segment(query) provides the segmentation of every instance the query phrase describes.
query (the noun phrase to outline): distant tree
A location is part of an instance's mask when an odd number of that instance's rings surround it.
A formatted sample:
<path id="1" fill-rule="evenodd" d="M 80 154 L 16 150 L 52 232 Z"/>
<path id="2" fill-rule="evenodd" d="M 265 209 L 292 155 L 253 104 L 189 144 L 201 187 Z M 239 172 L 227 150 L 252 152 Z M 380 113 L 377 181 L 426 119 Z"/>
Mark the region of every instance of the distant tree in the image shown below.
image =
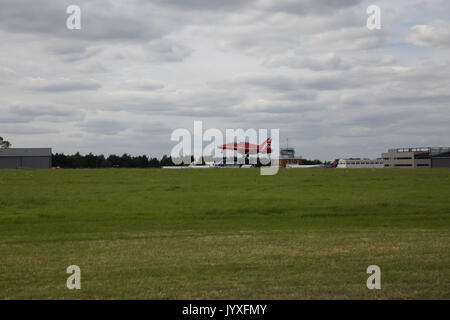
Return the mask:
<path id="1" fill-rule="evenodd" d="M 57 166 L 66 168 L 70 168 L 71 167 L 68 160 L 68 157 L 62 153 L 61 154 L 57 153 L 52 155 L 52 165 L 56 167 Z"/>
<path id="2" fill-rule="evenodd" d="M 322 161 L 315 159 L 317 160 L 314 160 L 302 159 L 302 165 L 311 165 L 322 164 Z"/>
<path id="3" fill-rule="evenodd" d="M 133 158 L 133 167 L 144 168 L 148 167 L 149 165 L 149 160 L 147 156 L 145 155 L 141 155 L 143 156 L 138 156 Z"/>
<path id="4" fill-rule="evenodd" d="M 97 156 L 95 156 L 91 153 L 87 154 L 89 155 L 84 156 L 84 163 L 87 168 L 97 168 L 98 166 L 98 161 Z"/>
<path id="5" fill-rule="evenodd" d="M 172 161 L 171 157 L 166 155 L 164 155 L 161 160 L 160 163 L 161 166 L 175 166 L 175 165 Z"/>
<path id="6" fill-rule="evenodd" d="M 74 169 L 75 168 L 84 168 L 88 167 L 86 165 L 85 157 L 83 156 L 82 156 L 78 151 L 75 155 L 71 156 Z"/>
<path id="7" fill-rule="evenodd" d="M 90 153 L 86 155 L 81 155 L 78 151 L 76 154 L 68 155 L 56 153 L 52 155 L 52 165 L 61 167 L 62 168 L 109 168 L 113 167 L 128 168 L 146 168 L 150 167 L 157 168 L 161 167 L 160 161 L 156 158 L 149 158 L 145 155 L 137 156 L 132 156 L 126 153 L 121 156 L 118 156 L 113 154 L 105 158 L 104 154 L 96 155 Z M 165 165 L 173 165 L 171 158 L 166 156 L 164 161 Z"/>
<path id="8" fill-rule="evenodd" d="M 125 168 L 130 167 L 134 167 L 133 164 L 133 160 L 131 156 L 129 154 L 125 153 L 124 153 L 120 159 L 120 167 L 124 167 Z"/>
<path id="9" fill-rule="evenodd" d="M 151 158 L 149 161 L 149 167 L 153 168 L 157 168 L 161 167 L 160 161 L 156 158 Z"/>
<path id="10" fill-rule="evenodd" d="M 11 143 L 9 141 L 5 140 L 1 137 L 0 138 L 0 148 L 7 148 L 11 147 Z"/>
<path id="11" fill-rule="evenodd" d="M 107 160 L 111 167 L 112 166 L 120 166 L 120 160 L 121 160 L 119 156 L 113 154 L 111 155 L 107 158 Z"/>

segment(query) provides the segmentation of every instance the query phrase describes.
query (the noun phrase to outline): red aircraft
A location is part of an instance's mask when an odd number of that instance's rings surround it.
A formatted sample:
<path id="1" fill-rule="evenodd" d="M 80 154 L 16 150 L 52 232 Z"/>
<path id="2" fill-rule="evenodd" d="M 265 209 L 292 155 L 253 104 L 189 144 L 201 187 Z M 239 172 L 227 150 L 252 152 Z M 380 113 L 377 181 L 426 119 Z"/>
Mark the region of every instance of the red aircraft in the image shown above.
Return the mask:
<path id="1" fill-rule="evenodd" d="M 224 149 L 234 150 L 241 154 L 246 156 L 247 157 L 251 154 L 256 154 L 261 153 L 268 154 L 272 152 L 271 147 L 271 138 L 269 138 L 260 145 L 257 145 L 249 143 L 250 142 L 231 143 L 218 146 L 219 150 L 220 149 L 226 150 Z"/>

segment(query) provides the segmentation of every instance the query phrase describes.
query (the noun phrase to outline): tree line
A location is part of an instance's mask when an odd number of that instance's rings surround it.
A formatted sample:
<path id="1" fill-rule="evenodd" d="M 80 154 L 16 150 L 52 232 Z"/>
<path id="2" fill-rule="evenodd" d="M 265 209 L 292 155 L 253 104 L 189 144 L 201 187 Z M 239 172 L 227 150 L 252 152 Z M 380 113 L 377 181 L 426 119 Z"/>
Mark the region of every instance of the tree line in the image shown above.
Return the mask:
<path id="1" fill-rule="evenodd" d="M 150 158 L 145 155 L 136 156 L 132 156 L 126 153 L 121 156 L 115 155 L 113 154 L 107 157 L 103 155 L 95 155 L 91 153 L 82 156 L 78 151 L 76 154 L 70 155 L 66 155 L 63 153 L 57 153 L 52 155 L 52 166 L 56 167 L 58 166 L 62 168 L 110 168 L 114 167 L 129 168 L 158 168 L 162 166 L 173 166 L 174 164 L 171 159 L 171 157 L 165 155 L 160 159 L 150 157 Z"/>
<path id="2" fill-rule="evenodd" d="M 52 154 L 52 166 L 64 168 L 159 168 L 163 166 L 175 166 L 170 156 L 165 155 L 160 159 L 146 156 L 146 155 L 135 156 L 125 153 L 121 156 L 115 155 L 113 154 L 106 157 L 103 154 L 97 155 L 90 153 L 86 155 L 82 155 L 78 152 L 72 155 L 66 155 L 63 153 L 58 153 Z M 318 164 L 323 163 L 319 160 L 312 160 L 302 159 L 302 164 Z M 258 158 L 256 167 L 262 166 Z M 191 160 L 193 163 L 194 159 L 192 156 Z M 235 161 L 238 161 L 235 156 Z"/>
<path id="3" fill-rule="evenodd" d="M 150 157 L 150 158 L 145 155 L 137 156 L 132 156 L 126 153 L 121 156 L 115 155 L 113 154 L 107 157 L 103 155 L 95 155 L 91 153 L 82 156 L 78 151 L 76 154 L 70 155 L 66 155 L 63 153 L 52 154 L 52 164 L 54 167 L 71 168 L 109 168 L 113 167 L 134 168 L 158 168 L 164 166 L 175 166 L 170 156 L 165 155 L 160 159 Z M 0 148 L 7 148 L 11 147 L 11 143 L 0 136 Z M 302 159 L 302 164 L 308 165 L 311 164 L 321 164 L 321 160 L 312 160 Z M 258 167 L 262 166 L 258 158 L 256 166 Z M 191 157 L 191 162 L 193 162 L 195 158 Z M 237 158 L 235 157 L 234 161 L 236 162 Z M 202 164 L 205 164 L 203 159 Z M 246 162 L 248 164 L 248 158 Z"/>

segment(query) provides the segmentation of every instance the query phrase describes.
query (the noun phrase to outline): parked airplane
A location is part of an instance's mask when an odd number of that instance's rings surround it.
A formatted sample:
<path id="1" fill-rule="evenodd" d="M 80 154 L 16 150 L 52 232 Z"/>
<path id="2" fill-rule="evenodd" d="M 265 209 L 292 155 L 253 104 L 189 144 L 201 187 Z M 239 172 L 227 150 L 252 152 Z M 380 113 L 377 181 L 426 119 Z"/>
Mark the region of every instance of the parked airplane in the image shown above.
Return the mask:
<path id="1" fill-rule="evenodd" d="M 338 158 L 331 163 L 327 164 L 308 165 L 302 165 L 288 164 L 287 163 L 286 168 L 300 168 L 304 169 L 311 168 L 336 168 L 338 164 L 339 160 Z"/>
<path id="2" fill-rule="evenodd" d="M 272 152 L 271 147 L 271 142 L 272 140 L 273 139 L 269 138 L 261 144 L 259 145 L 248 143 L 250 142 L 231 143 L 218 146 L 219 149 L 223 149 L 234 150 L 241 154 L 246 156 L 247 158 L 251 153 L 252 155 L 260 153 L 268 154 Z"/>

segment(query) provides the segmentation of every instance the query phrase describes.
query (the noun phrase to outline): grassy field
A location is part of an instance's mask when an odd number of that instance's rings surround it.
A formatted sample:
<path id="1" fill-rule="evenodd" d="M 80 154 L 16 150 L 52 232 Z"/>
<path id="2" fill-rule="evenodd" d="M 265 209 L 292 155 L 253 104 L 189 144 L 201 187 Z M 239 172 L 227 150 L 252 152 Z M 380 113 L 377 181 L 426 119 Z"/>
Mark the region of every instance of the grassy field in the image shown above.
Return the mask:
<path id="1" fill-rule="evenodd" d="M 281 170 L 277 176 L 260 176 L 257 169 L 164 170 L 160 169 L 93 169 L 89 170 L 0 171 L 0 299 L 319 299 L 450 299 L 450 169 L 403 169 L 335 169 Z M 382 274 L 382 290 L 368 290 L 366 286 L 366 267 L 374 264 L 380 266 Z M 74 264 L 81 267 L 82 290 L 66 289 L 66 267 Z"/>

